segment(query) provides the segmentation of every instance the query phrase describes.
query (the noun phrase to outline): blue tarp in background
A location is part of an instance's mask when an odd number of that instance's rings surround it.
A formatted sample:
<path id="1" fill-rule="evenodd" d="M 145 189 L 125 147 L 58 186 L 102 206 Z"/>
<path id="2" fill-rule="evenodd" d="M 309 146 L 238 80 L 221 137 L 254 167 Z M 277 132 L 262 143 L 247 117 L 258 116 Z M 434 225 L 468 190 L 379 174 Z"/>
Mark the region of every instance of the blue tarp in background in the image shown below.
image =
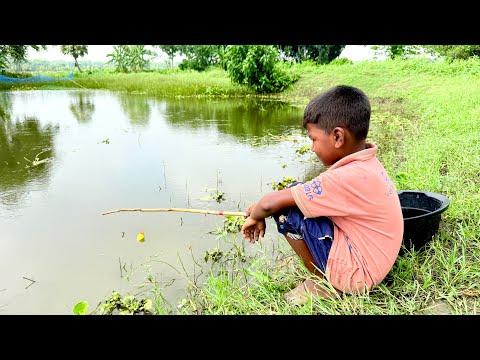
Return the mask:
<path id="1" fill-rule="evenodd" d="M 7 83 L 23 83 L 44 82 L 60 81 L 65 80 L 72 80 L 75 74 L 71 73 L 61 78 L 56 78 L 51 76 L 41 75 L 37 75 L 27 78 L 13 78 L 1 75 L 0 76 L 0 82 Z"/>

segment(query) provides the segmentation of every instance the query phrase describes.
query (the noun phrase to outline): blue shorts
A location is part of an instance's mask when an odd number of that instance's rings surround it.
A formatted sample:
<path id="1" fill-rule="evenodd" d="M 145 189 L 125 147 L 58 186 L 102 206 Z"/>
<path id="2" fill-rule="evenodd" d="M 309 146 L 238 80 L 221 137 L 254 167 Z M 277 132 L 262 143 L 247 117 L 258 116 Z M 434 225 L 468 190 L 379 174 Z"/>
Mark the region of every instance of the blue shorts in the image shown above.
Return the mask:
<path id="1" fill-rule="evenodd" d="M 315 262 L 315 265 L 325 274 L 327 261 L 333 240 L 334 234 L 334 229 L 332 221 L 327 217 L 305 218 L 303 214 L 298 207 L 290 207 L 272 215 L 276 223 L 278 231 L 285 236 L 289 232 L 289 237 L 295 239 L 304 240 Z"/>

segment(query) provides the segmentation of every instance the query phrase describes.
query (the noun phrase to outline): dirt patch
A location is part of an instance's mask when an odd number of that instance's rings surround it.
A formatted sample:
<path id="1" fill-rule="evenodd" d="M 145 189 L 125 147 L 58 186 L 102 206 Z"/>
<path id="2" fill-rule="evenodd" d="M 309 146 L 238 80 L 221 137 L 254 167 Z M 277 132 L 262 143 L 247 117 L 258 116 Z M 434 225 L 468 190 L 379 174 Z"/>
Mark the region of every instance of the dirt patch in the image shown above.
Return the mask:
<path id="1" fill-rule="evenodd" d="M 446 301 L 438 300 L 437 301 L 433 301 L 430 306 L 426 309 L 425 314 L 428 315 L 451 315 L 452 313 L 449 306 Z"/>

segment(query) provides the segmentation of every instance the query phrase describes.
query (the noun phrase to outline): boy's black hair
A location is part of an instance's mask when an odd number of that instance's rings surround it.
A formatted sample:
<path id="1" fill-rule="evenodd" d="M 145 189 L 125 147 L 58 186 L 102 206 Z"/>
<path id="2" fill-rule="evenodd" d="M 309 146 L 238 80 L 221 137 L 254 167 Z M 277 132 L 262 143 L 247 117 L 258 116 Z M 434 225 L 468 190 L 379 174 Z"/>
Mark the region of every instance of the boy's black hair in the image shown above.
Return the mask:
<path id="1" fill-rule="evenodd" d="M 329 89 L 313 98 L 306 107 L 304 113 L 303 126 L 305 127 L 309 122 L 329 133 L 336 127 L 342 127 L 348 129 L 357 140 L 366 139 L 369 129 L 371 110 L 369 99 L 363 91 L 355 87 L 344 85 L 339 85 Z"/>

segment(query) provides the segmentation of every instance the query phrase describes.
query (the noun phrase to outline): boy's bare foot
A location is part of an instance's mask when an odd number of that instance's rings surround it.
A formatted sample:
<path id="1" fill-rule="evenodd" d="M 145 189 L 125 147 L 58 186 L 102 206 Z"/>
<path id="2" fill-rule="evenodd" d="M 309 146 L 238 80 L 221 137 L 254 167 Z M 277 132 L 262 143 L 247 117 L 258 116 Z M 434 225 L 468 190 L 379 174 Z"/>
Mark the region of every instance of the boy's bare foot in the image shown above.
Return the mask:
<path id="1" fill-rule="evenodd" d="M 316 296 L 326 298 L 333 298 L 339 296 L 330 291 L 321 287 L 320 285 L 309 279 L 307 279 L 296 287 L 288 292 L 284 296 L 285 300 L 292 305 L 303 305 L 307 303 L 310 296 Z"/>

